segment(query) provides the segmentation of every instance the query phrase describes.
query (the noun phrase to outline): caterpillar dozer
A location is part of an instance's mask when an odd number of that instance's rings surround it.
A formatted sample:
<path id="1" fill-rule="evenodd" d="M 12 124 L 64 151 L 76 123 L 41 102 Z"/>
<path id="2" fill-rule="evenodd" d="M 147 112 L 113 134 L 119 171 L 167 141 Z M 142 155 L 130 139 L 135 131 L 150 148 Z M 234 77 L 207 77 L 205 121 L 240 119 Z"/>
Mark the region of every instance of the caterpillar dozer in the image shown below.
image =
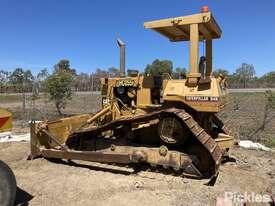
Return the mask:
<path id="1" fill-rule="evenodd" d="M 128 71 L 128 75 L 125 74 L 125 43 L 118 38 L 118 44 L 120 48 L 120 74 L 117 78 L 101 78 L 101 93 L 102 99 L 101 110 L 94 114 L 86 114 L 64 118 L 54 121 L 46 121 L 38 123 L 31 123 L 31 159 L 40 156 L 48 158 L 56 158 L 72 160 L 83 160 L 104 163 L 110 163 L 130 165 L 140 165 L 147 164 L 152 167 L 159 167 L 172 170 L 183 176 L 193 178 L 208 178 L 213 181 L 217 175 L 223 156 L 234 143 L 234 139 L 222 122 L 216 115 L 224 106 L 228 92 L 226 80 L 223 76 L 215 77 L 211 76 L 212 68 L 212 40 L 221 38 L 221 30 L 210 11 L 204 10 L 200 13 L 188 16 L 184 16 L 147 22 L 144 23 L 144 27 L 155 31 L 172 41 L 190 41 L 190 62 L 189 71 L 183 79 L 173 79 L 168 75 L 162 78 L 148 74 L 141 74 L 137 71 Z M 199 57 L 199 42 L 205 42 L 205 56 Z"/>

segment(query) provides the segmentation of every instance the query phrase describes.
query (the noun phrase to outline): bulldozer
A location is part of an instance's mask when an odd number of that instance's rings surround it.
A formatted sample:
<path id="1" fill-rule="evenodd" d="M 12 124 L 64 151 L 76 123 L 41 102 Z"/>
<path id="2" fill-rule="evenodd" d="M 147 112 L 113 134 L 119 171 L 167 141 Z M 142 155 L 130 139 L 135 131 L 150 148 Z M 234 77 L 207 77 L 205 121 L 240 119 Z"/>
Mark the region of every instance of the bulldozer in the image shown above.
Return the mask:
<path id="1" fill-rule="evenodd" d="M 140 165 L 147 164 L 151 167 L 159 167 L 172 170 L 181 176 L 200 179 L 205 178 L 213 180 L 217 177 L 222 159 L 234 144 L 234 137 L 230 135 L 230 132 L 216 114 L 225 106 L 228 93 L 226 78 L 221 75 L 217 77 L 211 76 L 212 70 L 212 41 L 221 37 L 221 30 L 210 11 L 204 8 L 202 12 L 191 15 L 145 22 L 143 27 L 157 32 L 172 42 L 188 41 L 190 49 L 189 71 L 186 76 L 180 79 L 173 79 L 169 74 L 161 76 L 155 76 L 148 74 L 141 74 L 137 71 L 131 70 L 125 73 L 125 43 L 118 38 L 118 43 L 120 50 L 120 73 L 118 77 L 106 78 L 101 78 L 101 109 L 94 114 L 85 114 L 68 117 L 52 121 L 46 121 L 38 123 L 31 122 L 31 151 L 30 158 L 40 157 L 73 160 L 78 160 L 125 165 Z M 205 56 L 199 57 L 199 47 L 201 41 L 205 44 Z"/>

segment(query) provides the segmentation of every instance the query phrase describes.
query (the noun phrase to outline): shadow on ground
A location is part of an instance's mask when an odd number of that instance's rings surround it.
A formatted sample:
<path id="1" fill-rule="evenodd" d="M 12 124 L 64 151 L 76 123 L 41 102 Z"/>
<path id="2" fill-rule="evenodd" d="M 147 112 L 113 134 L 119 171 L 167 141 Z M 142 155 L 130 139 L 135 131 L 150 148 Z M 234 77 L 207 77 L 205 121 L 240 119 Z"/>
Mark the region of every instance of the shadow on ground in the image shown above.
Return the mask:
<path id="1" fill-rule="evenodd" d="M 18 187 L 17 188 L 16 197 L 15 201 L 15 205 L 26 206 L 30 204 L 28 202 L 35 196 L 33 196 L 27 192 Z"/>
<path id="2" fill-rule="evenodd" d="M 89 165 L 85 164 L 77 163 L 71 160 L 65 161 L 60 159 L 50 158 L 45 158 L 49 161 L 56 164 L 59 164 L 71 166 L 84 168 L 93 170 L 98 171 L 108 172 L 116 174 L 129 175 L 133 174 L 129 171 L 125 171 L 117 169 L 111 168 L 107 168 L 103 166 L 97 166 Z M 106 165 L 107 167 L 107 164 Z"/>

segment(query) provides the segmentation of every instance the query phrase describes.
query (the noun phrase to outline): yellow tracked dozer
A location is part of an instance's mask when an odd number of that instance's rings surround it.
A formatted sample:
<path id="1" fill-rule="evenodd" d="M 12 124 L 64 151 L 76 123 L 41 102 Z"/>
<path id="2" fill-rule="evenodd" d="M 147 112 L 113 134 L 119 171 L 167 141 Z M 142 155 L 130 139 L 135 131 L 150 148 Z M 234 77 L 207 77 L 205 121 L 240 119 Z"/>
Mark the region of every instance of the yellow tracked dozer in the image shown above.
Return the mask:
<path id="1" fill-rule="evenodd" d="M 120 77 L 101 79 L 102 109 L 94 114 L 86 114 L 60 119 L 55 122 L 31 123 L 31 159 L 40 156 L 51 158 L 55 158 L 75 160 L 84 160 L 105 163 L 134 164 L 146 164 L 167 169 L 172 169 L 181 175 L 193 178 L 209 178 L 213 181 L 218 173 L 218 169 L 224 154 L 233 145 L 234 140 L 222 122 L 216 115 L 224 106 L 228 92 L 225 78 L 221 76 L 217 78 L 211 76 L 212 68 L 212 40 L 221 38 L 221 30 L 210 11 L 206 11 L 197 14 L 148 22 L 144 23 L 144 27 L 155 31 L 172 41 L 190 41 L 190 68 L 186 78 L 175 80 L 171 78 L 161 78 L 153 76 L 140 74 L 136 71 L 129 71 L 126 77 L 125 72 L 125 44 L 119 39 L 118 43 L 120 48 Z M 206 56 L 199 57 L 199 41 L 206 42 Z"/>

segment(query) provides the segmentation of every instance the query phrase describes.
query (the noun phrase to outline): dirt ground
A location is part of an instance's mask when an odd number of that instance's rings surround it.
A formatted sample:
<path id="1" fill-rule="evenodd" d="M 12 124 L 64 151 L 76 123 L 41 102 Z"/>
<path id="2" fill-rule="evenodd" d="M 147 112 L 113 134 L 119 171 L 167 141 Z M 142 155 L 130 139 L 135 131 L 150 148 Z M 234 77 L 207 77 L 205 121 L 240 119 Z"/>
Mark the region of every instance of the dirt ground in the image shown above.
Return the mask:
<path id="1" fill-rule="evenodd" d="M 275 152 L 269 152 L 246 150 L 240 148 L 236 148 L 231 151 L 231 156 L 236 157 L 236 162 L 228 162 L 221 166 L 219 175 L 215 185 L 213 187 L 204 185 L 207 180 L 194 180 L 151 172 L 143 171 L 136 173 L 130 168 L 125 168 L 118 170 L 114 170 L 114 166 L 106 166 L 94 163 L 79 162 L 78 160 L 77 165 L 64 162 L 55 163 L 45 159 L 26 160 L 29 153 L 29 143 L 0 143 L 0 155 L 1 159 L 8 163 L 13 170 L 17 180 L 18 187 L 17 204 L 42 205 L 113 205 L 188 205 L 215 205 L 217 197 L 224 197 L 225 192 L 236 192 L 241 195 L 247 192 L 261 194 L 275 194 Z"/>

